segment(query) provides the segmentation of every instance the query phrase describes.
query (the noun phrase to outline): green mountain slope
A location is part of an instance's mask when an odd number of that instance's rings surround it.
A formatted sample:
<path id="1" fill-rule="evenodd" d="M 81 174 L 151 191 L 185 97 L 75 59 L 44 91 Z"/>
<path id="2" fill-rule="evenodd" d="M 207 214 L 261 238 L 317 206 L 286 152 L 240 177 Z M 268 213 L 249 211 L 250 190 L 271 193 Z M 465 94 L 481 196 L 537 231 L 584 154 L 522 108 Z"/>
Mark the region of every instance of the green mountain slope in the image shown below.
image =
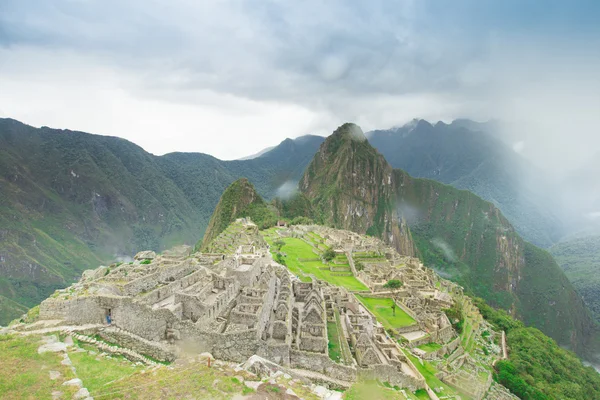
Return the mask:
<path id="1" fill-rule="evenodd" d="M 507 343 L 510 350 L 508 359 L 499 361 L 495 366 L 494 379 L 506 387 L 521 399 L 591 399 L 600 397 L 600 375 L 591 367 L 585 367 L 576 355 L 558 346 L 556 342 L 549 338 L 537 329 L 524 326 L 520 321 L 515 321 L 502 310 L 496 310 L 488 305 L 481 299 L 474 299 L 483 317 L 499 331 L 505 331 Z"/>
<path id="2" fill-rule="evenodd" d="M 504 308 L 528 324 L 538 327 L 561 344 L 572 348 L 581 353 L 594 334 L 594 325 L 583 302 L 551 256 L 546 252 L 524 241 L 496 207 L 473 194 L 430 180 L 413 178 L 402 170 L 392 170 L 383 157 L 364 140 L 356 141 L 358 126 L 347 124 L 341 127 L 322 145 L 301 182 L 301 190 L 313 203 L 315 209 L 325 223 L 338 227 L 375 234 L 397 245 L 388 235 L 398 226 L 403 227 L 407 233 L 403 237 L 411 237 L 426 264 L 465 286 L 468 291 L 484 298 L 493 305 Z M 411 236 L 405 226 L 404 221 L 410 226 Z"/>
<path id="3" fill-rule="evenodd" d="M 469 121 L 457 121 L 449 125 L 439 122 L 433 125 L 423 120 L 416 120 L 400 128 L 368 132 L 369 142 L 382 153 L 393 167 L 403 169 L 413 177 L 428 178 L 462 189 L 468 190 L 497 206 L 521 235 L 526 239 L 539 246 L 548 247 L 557 242 L 565 233 L 565 228 L 560 207 L 551 184 L 545 181 L 545 175 L 493 135 L 479 130 L 486 125 L 465 124 Z"/>
<path id="4" fill-rule="evenodd" d="M 573 285 L 581 295 L 592 312 L 596 321 L 600 321 L 600 236 L 589 236 L 587 237 L 576 237 L 566 241 L 557 244 L 550 248 L 551 253 L 562 268 Z"/>
<path id="5" fill-rule="evenodd" d="M 10 119 L 0 119 L 0 292 L 6 300 L 0 301 L 0 325 L 5 324 L 22 313 L 23 309 L 36 305 L 56 289 L 67 286 L 85 270 L 101 264 L 130 257 L 141 249 L 161 250 L 182 243 L 194 244 L 201 238 L 223 190 L 238 178 L 248 176 L 256 183 L 258 192 L 266 198 L 272 198 L 283 183 L 296 182 L 322 141 L 322 137 L 310 136 L 285 141 L 259 158 L 245 161 L 222 161 L 204 154 L 176 153 L 158 157 L 123 139 L 48 128 L 37 129 Z"/>
<path id="6" fill-rule="evenodd" d="M 277 216 L 274 211 L 270 210 L 268 205 L 256 191 L 254 187 L 245 177 L 232 183 L 223 193 L 213 213 L 202 241 L 196 247 L 204 252 L 211 242 L 232 223 L 237 219 L 250 217 L 252 221 L 262 228 L 274 225 L 277 221 Z"/>

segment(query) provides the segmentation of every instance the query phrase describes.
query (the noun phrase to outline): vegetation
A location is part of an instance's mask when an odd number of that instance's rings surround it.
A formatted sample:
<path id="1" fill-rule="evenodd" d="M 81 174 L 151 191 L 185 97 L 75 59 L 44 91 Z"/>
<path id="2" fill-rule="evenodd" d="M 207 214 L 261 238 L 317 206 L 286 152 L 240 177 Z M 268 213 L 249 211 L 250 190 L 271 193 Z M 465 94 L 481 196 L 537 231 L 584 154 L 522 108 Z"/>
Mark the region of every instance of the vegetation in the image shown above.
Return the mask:
<path id="1" fill-rule="evenodd" d="M 456 390 L 446 384 L 436 377 L 436 375 L 439 371 L 435 367 L 434 363 L 427 361 L 423 361 L 418 358 L 414 356 L 407 350 L 403 349 L 406 355 L 411 361 L 423 376 L 430 387 L 435 388 L 442 388 L 442 395 L 446 396 L 458 394 Z"/>
<path id="2" fill-rule="evenodd" d="M 481 299 L 474 299 L 485 319 L 492 323 L 497 330 L 506 332 L 509 351 L 509 359 L 496 362 L 494 379 L 505 386 L 521 399 L 533 399 L 537 400 L 554 399 L 582 399 L 600 398 L 600 376 L 593 368 L 584 366 L 575 354 L 558 346 L 555 341 L 545 335 L 536 328 L 525 327 L 522 322 L 512 319 L 505 311 L 492 308 Z"/>
<path id="3" fill-rule="evenodd" d="M 340 362 L 342 357 L 341 350 L 340 340 L 337 325 L 335 322 L 327 322 L 328 344 L 328 352 L 329 356 L 332 360 L 336 362 Z"/>
<path id="4" fill-rule="evenodd" d="M 50 370 L 59 372 L 66 380 L 75 378 L 69 367 L 61 364 L 62 358 L 58 354 L 49 352 L 38 355 L 38 347 L 43 344 L 37 336 L 20 337 L 4 335 L 0 335 L 0 373 L 0 397 L 8 399 L 26 398 L 45 399 L 52 398 L 52 391 L 60 391 L 64 393 L 70 398 L 76 391 L 60 385 L 64 381 L 50 380 L 49 375 Z"/>
<path id="5" fill-rule="evenodd" d="M 396 307 L 395 312 L 391 306 L 395 304 L 392 298 L 371 298 L 358 295 L 357 297 L 366 308 L 369 309 L 384 326 L 387 329 L 392 329 L 416 324 L 416 321 L 399 307 Z"/>
<path id="6" fill-rule="evenodd" d="M 264 229 L 276 225 L 278 217 L 257 192 L 252 184 L 247 179 L 243 178 L 231 184 L 223 193 L 214 211 L 202 242 L 197 245 L 197 249 L 206 250 L 211 242 L 233 222 L 239 218 L 249 217 L 260 229 Z"/>
<path id="7" fill-rule="evenodd" d="M 45 299 L 57 289 L 63 288 L 74 282 L 84 270 L 111 264 L 116 256 L 130 256 L 141 250 L 163 250 L 176 244 L 197 242 L 202 236 L 221 195 L 227 186 L 240 177 L 248 177 L 263 197 L 272 199 L 283 182 L 298 182 L 304 169 L 324 138 L 312 136 L 286 141 L 258 159 L 239 161 L 222 161 L 206 154 L 178 153 L 156 156 L 148 153 L 138 146 L 123 139 L 47 128 L 38 129 L 10 119 L 0 119 L 0 185 L 2 192 L 0 203 L 0 226 L 2 230 L 0 249 L 5 267 L 14 272 L 0 277 L 0 325 L 5 325 Z"/>
<path id="8" fill-rule="evenodd" d="M 573 285 L 582 296 L 586 304 L 590 309 L 596 321 L 600 323 L 600 273 L 600 235 L 595 236 L 581 237 L 576 237 L 554 245 L 549 250 Z"/>
<path id="9" fill-rule="evenodd" d="M 333 249 L 327 249 L 322 253 L 322 257 L 324 261 L 329 262 L 333 260 L 336 256 L 336 255 Z"/>
<path id="10" fill-rule="evenodd" d="M 403 286 L 403 284 L 400 280 L 394 279 L 393 279 L 386 282 L 383 287 L 389 289 L 390 289 L 395 292 L 395 291 Z"/>
<path id="11" fill-rule="evenodd" d="M 403 400 L 407 399 L 402 395 L 402 393 L 392 388 L 388 388 L 377 382 L 358 382 L 345 392 L 344 397 L 345 400 L 361 400 L 365 399 L 374 400 Z M 412 395 L 410 398 L 413 399 Z"/>
<path id="12" fill-rule="evenodd" d="M 443 347 L 440 344 L 436 343 L 430 343 L 426 344 L 418 346 L 418 348 L 426 352 L 431 352 L 439 350 L 439 349 Z"/>
<path id="13" fill-rule="evenodd" d="M 276 260 L 280 263 L 286 266 L 303 281 L 307 282 L 311 281 L 311 275 L 319 279 L 324 280 L 336 285 L 342 286 L 350 290 L 359 291 L 368 291 L 367 287 L 350 273 L 344 274 L 331 272 L 328 264 L 324 264 L 319 257 L 313 250 L 313 247 L 302 239 L 294 238 L 286 238 L 276 239 L 276 229 L 262 231 L 266 241 L 272 245 L 271 250 Z M 280 250 L 273 249 L 274 240 L 281 240 L 285 243 Z"/>
<path id="14" fill-rule="evenodd" d="M 464 322 L 465 324 L 465 318 L 463 314 L 462 309 L 457 303 L 454 303 L 452 307 L 448 309 L 443 310 L 447 316 L 451 323 L 454 329 L 460 334 L 463 332 Z"/>

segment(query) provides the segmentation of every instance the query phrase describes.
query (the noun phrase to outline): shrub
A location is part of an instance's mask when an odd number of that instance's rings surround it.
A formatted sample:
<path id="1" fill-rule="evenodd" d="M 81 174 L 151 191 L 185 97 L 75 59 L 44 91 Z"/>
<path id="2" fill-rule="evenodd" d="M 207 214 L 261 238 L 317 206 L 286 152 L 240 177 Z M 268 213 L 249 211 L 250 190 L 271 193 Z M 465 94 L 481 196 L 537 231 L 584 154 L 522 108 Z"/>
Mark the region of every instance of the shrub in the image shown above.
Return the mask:
<path id="1" fill-rule="evenodd" d="M 325 250 L 322 255 L 322 257 L 324 261 L 328 262 L 334 259 L 336 255 L 334 250 L 330 248 L 330 249 Z"/>

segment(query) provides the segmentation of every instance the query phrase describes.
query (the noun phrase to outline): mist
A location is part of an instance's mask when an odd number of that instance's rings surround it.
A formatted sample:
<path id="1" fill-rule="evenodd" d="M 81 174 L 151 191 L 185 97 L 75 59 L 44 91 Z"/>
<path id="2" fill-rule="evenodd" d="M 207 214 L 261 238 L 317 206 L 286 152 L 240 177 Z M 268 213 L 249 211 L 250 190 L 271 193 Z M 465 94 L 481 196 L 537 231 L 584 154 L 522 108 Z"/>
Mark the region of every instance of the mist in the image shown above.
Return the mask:
<path id="1" fill-rule="evenodd" d="M 291 181 L 287 181 L 281 185 L 275 192 L 275 196 L 283 200 L 288 200 L 295 196 L 299 191 L 297 182 Z"/>

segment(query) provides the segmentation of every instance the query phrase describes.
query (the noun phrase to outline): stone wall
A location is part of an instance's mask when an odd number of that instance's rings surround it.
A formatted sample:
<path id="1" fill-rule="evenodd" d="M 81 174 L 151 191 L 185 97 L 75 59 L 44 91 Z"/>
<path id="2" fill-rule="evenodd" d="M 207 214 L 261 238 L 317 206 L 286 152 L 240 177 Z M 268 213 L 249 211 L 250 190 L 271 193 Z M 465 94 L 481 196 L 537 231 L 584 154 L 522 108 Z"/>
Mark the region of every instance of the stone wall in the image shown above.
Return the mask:
<path id="1" fill-rule="evenodd" d="M 207 270 L 203 268 L 186 276 L 179 280 L 151 291 L 142 297 L 139 301 L 150 305 L 154 304 L 172 295 L 177 291 L 184 289 L 195 284 L 207 275 Z"/>
<path id="2" fill-rule="evenodd" d="M 355 368 L 338 364 L 331 360 L 328 355 L 306 352 L 298 350 L 290 350 L 290 364 L 292 368 L 299 368 L 317 372 L 342 381 L 353 382 L 357 380 L 357 371 Z"/>
<path id="3" fill-rule="evenodd" d="M 94 324 L 105 323 L 105 311 L 99 307 L 96 298 L 85 297 L 68 300 L 49 298 L 43 301 L 40 305 L 40 319 L 51 320 L 59 319 L 71 324 Z"/>
<path id="4" fill-rule="evenodd" d="M 173 326 L 177 324 L 179 320 L 170 310 L 163 308 L 154 310 L 149 306 L 132 302 L 131 299 L 123 299 L 122 304 L 112 310 L 113 322 L 114 325 L 141 337 L 148 340 L 157 341 L 164 339 L 167 325 Z"/>
<path id="5" fill-rule="evenodd" d="M 358 375 L 361 379 L 372 380 L 378 380 L 382 382 L 387 382 L 393 386 L 398 386 L 408 388 L 413 391 L 419 389 L 425 388 L 425 381 L 422 379 L 413 377 L 405 374 L 398 370 L 395 366 L 383 364 L 379 364 L 366 368 L 359 368 Z"/>
<path id="6" fill-rule="evenodd" d="M 196 270 L 198 266 L 194 264 L 194 265 L 189 261 L 177 266 L 169 268 L 161 268 L 158 272 L 139 278 L 121 286 L 121 291 L 124 296 L 135 296 L 141 293 L 150 291 L 156 287 L 160 282 L 164 282 L 173 279 L 177 280 L 187 275 Z"/>
<path id="7" fill-rule="evenodd" d="M 130 334 L 126 332 L 113 329 L 109 329 L 107 330 L 100 330 L 98 334 L 105 340 L 111 343 L 115 343 L 123 347 L 129 348 L 139 353 L 161 361 L 173 362 L 176 358 L 176 351 L 160 343 L 148 341 L 138 336 Z"/>
<path id="8" fill-rule="evenodd" d="M 181 303 L 182 307 L 182 315 L 190 319 L 194 322 L 202 317 L 206 312 L 206 308 L 205 304 L 199 301 L 195 296 L 182 293 L 176 293 L 174 298 L 175 303 Z"/>
<path id="9" fill-rule="evenodd" d="M 215 358 L 238 362 L 246 361 L 249 357 L 260 352 L 260 345 L 265 345 L 257 340 L 257 333 L 256 329 L 249 329 L 245 331 L 219 334 L 221 333 L 207 332 L 189 321 L 183 321 L 179 326 L 181 341 L 179 345 L 187 351 L 194 353 L 198 353 L 206 351 L 210 352 Z"/>

